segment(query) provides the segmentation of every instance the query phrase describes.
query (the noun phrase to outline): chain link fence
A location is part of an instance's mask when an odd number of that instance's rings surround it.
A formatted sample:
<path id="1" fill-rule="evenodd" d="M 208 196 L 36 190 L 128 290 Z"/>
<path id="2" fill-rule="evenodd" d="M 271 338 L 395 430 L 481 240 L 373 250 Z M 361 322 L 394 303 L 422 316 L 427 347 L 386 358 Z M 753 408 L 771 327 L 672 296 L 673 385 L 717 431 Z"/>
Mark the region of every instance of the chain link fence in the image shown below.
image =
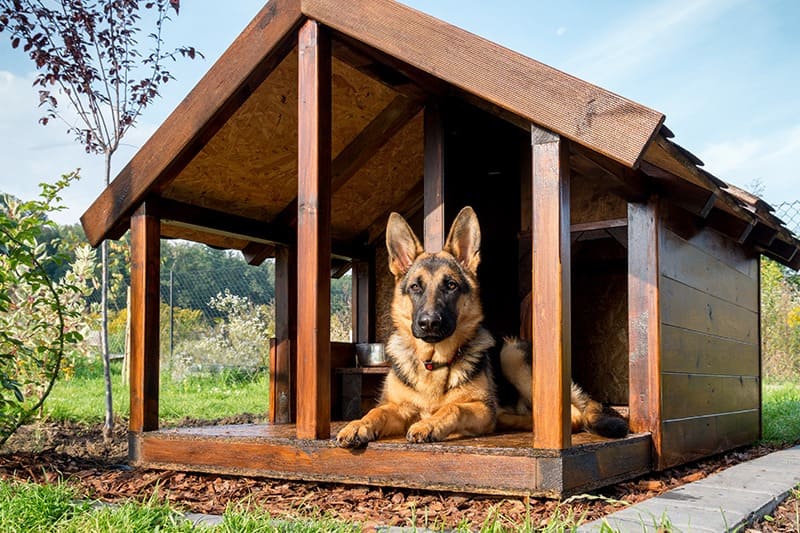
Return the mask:
<path id="1" fill-rule="evenodd" d="M 775 215 L 782 220 L 785 224 L 796 236 L 800 236 L 800 200 L 796 200 L 789 202 L 784 202 L 780 203 L 775 206 Z"/>
<path id="2" fill-rule="evenodd" d="M 161 312 L 160 321 L 162 370 L 171 374 L 173 379 L 180 380 L 188 375 L 214 373 L 223 371 L 254 372 L 264 369 L 268 363 L 269 340 L 274 334 L 274 270 L 269 264 L 258 268 L 246 266 L 225 269 L 163 272 L 161 278 Z"/>

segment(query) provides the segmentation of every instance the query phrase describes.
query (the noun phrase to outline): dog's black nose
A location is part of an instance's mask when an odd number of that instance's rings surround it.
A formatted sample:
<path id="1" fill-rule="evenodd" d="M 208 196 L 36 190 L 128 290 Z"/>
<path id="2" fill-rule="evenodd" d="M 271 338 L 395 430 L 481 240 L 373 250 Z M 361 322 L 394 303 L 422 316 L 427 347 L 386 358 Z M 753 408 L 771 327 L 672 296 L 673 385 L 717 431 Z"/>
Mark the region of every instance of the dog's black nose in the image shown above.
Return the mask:
<path id="1" fill-rule="evenodd" d="M 417 325 L 421 331 L 428 334 L 432 333 L 436 333 L 440 330 L 442 322 L 441 315 L 437 313 L 421 313 L 417 319 Z"/>

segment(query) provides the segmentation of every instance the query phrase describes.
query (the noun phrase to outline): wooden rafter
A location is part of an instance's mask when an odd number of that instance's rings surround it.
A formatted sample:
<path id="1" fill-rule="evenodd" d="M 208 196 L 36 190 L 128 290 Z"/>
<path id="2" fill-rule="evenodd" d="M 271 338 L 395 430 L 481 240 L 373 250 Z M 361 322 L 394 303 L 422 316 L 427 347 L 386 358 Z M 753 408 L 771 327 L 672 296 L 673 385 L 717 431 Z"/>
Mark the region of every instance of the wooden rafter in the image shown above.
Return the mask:
<path id="1" fill-rule="evenodd" d="M 413 118 L 419 113 L 422 108 L 421 102 L 399 95 L 390 102 L 337 156 L 331 166 L 331 194 L 333 194 L 346 184 L 380 148 L 384 145 Z M 297 199 L 295 199 L 275 217 L 273 224 L 282 227 L 295 226 L 297 221 Z M 245 258 L 249 264 L 258 264 L 269 256 L 265 251 L 266 247 L 254 244 L 249 246 L 244 250 Z"/>
<path id="2" fill-rule="evenodd" d="M 561 72 L 496 44 L 398 3 L 387 0 L 352 0 L 345 11 L 338 0 L 304 0 L 302 10 L 305 15 L 388 55 L 394 57 L 455 87 L 497 105 L 576 142 L 587 146 L 631 168 L 635 168 L 645 148 L 664 120 L 662 114 Z"/>
<path id="3" fill-rule="evenodd" d="M 129 226 L 128 219 L 130 212 L 148 196 L 160 192 L 194 157 L 273 70 L 294 46 L 294 34 L 303 19 L 297 0 L 272 0 L 266 5 L 209 71 L 81 217 L 86 237 L 93 247 L 106 238 L 119 238 Z M 214 98 L 209 98 L 208 89 L 213 87 Z"/>

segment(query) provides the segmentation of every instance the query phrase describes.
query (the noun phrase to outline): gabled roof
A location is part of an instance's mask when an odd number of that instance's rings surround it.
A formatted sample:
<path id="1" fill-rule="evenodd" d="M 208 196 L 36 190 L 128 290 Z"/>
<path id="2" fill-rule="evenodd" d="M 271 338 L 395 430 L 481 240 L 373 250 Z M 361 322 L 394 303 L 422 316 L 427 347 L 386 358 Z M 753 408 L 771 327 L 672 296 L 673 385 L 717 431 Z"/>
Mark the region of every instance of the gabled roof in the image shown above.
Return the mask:
<path id="1" fill-rule="evenodd" d="M 744 243 L 758 229 L 757 248 L 787 264 L 800 265 L 800 244 L 762 202 L 752 201 L 698 167 L 699 160 L 670 141 L 660 113 L 391 0 L 271 0 L 81 218 L 88 239 L 94 246 L 106 238 L 118 238 L 127 230 L 132 212 L 144 201 L 163 205 L 162 235 L 188 238 L 218 246 L 250 251 L 287 237 L 296 209 L 297 32 L 306 19 L 315 19 L 333 31 L 334 44 L 333 83 L 333 191 L 341 197 L 333 217 L 334 234 L 344 255 L 357 236 L 372 235 L 385 212 L 416 200 L 421 174 L 421 110 L 429 96 L 455 96 L 529 131 L 531 123 L 571 140 L 583 164 L 594 165 L 635 195 L 651 182 L 703 217 L 712 216 Z"/>

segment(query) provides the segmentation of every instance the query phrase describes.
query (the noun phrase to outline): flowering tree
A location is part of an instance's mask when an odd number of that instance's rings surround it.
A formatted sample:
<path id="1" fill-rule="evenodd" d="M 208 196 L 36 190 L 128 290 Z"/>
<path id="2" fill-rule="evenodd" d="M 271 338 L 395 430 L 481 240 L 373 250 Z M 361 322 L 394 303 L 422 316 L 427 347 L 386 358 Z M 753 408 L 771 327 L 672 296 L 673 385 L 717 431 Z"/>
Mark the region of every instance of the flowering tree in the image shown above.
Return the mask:
<path id="1" fill-rule="evenodd" d="M 0 31 L 9 33 L 13 49 L 21 46 L 39 70 L 33 85 L 39 88 L 40 105 L 46 110 L 40 121 L 43 125 L 58 117 L 67 123 L 69 131 L 88 153 L 103 154 L 105 163 L 105 186 L 110 183 L 112 158 L 124 136 L 135 123 L 145 107 L 157 96 L 160 85 L 174 78 L 166 67 L 166 61 L 178 57 L 196 58 L 195 47 L 185 46 L 166 51 L 163 46 L 162 31 L 171 11 L 178 12 L 179 0 L 15 0 L 0 0 Z M 108 245 L 104 242 L 101 249 L 101 344 L 106 385 L 106 410 L 104 436 L 110 440 L 113 420 L 108 337 Z M 142 31 L 139 26 L 144 15 L 155 27 L 146 37 L 150 47 L 143 47 L 139 41 Z M 60 99 L 66 99 L 69 110 L 77 114 L 78 120 L 75 124 L 65 115 Z"/>
<path id="2" fill-rule="evenodd" d="M 59 192 L 78 175 L 73 173 L 65 176 L 54 185 L 42 184 L 41 200 L 25 202 L 11 201 L 0 210 L 0 446 L 38 410 L 51 391 L 68 351 L 79 348 L 83 337 L 81 329 L 85 324 L 84 318 L 86 297 L 93 289 L 94 252 L 87 245 L 76 250 L 74 263 L 61 280 L 56 283 L 48 274 L 49 268 L 65 259 L 63 255 L 50 255 L 39 239 L 46 227 L 54 225 L 46 215 L 61 208 Z"/>

